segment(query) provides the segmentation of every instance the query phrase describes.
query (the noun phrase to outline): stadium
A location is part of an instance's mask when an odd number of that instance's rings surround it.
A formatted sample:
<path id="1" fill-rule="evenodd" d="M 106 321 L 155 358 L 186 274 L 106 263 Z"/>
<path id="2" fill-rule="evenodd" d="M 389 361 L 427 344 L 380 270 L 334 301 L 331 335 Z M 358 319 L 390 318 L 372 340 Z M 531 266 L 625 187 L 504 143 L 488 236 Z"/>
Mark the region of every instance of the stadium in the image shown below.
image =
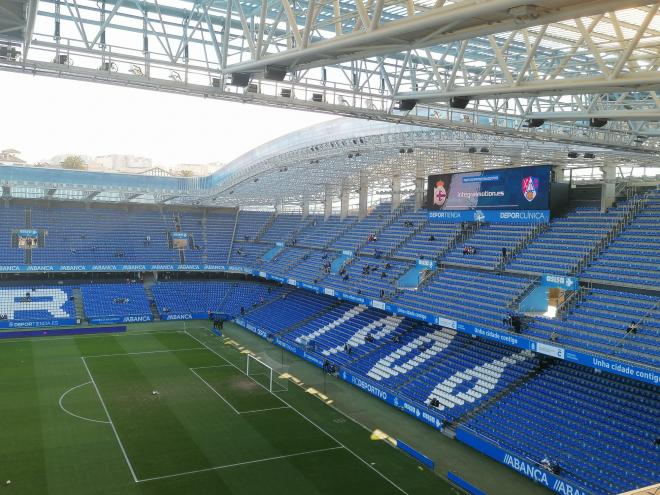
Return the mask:
<path id="1" fill-rule="evenodd" d="M 123 104 L 113 91 L 138 91 L 168 105 L 173 97 L 184 106 L 241 103 L 275 132 L 266 140 L 229 111 L 216 116 L 237 127 L 233 136 L 217 136 L 210 148 L 245 139 L 241 154 L 217 170 L 193 176 L 70 168 L 18 161 L 10 148 L 0 155 L 0 494 L 447 495 L 660 495 L 660 126 L 660 1 L 385 0 L 261 0 L 0 0 L 0 86 L 9 76 L 58 88 L 93 88 L 101 108 Z M 21 92 L 3 91 L 4 107 L 17 99 L 36 120 L 53 109 L 32 107 L 28 82 Z M 175 132 L 146 147 L 192 148 Z M 17 130 L 12 112 L 3 112 L 0 139 Z M 47 132 L 19 128 L 36 145 L 51 138 Z M 294 127 L 271 116 L 270 110 L 293 112 Z M 195 129 L 195 119 L 172 117 L 172 126 Z M 75 132 L 53 127 L 57 140 L 76 139 Z M 102 117 L 80 126 L 104 128 Z"/>

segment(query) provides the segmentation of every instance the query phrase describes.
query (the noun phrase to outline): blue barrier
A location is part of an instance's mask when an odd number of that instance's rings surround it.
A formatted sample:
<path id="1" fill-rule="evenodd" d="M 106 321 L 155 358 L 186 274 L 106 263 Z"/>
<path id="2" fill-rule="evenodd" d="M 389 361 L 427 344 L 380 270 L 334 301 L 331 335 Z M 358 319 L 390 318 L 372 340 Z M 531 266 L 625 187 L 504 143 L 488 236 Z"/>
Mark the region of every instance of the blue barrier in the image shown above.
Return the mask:
<path id="1" fill-rule="evenodd" d="M 39 337 L 54 336 L 77 335 L 103 333 L 117 333 L 126 332 L 127 328 L 126 326 L 113 326 L 111 327 L 88 327 L 64 329 L 35 330 L 4 332 L 0 332 L 0 339 Z"/>
<path id="2" fill-rule="evenodd" d="M 476 450 L 509 467 L 540 484 L 541 484 L 554 491 L 563 495 L 569 494 L 574 495 L 594 495 L 593 493 L 586 490 L 582 487 L 572 482 L 567 481 L 559 476 L 542 469 L 538 464 L 532 460 L 515 455 L 497 446 L 478 434 L 460 425 L 456 432 L 456 439 L 468 445 Z"/>
<path id="3" fill-rule="evenodd" d="M 487 495 L 487 494 L 473 485 L 468 482 L 464 480 L 454 473 L 448 471 L 448 479 L 452 482 L 458 486 L 462 488 L 472 495 Z"/>
<path id="4" fill-rule="evenodd" d="M 396 439 L 397 445 L 398 448 L 417 460 L 431 469 L 434 469 L 435 465 L 434 461 L 429 458 L 423 454 L 414 449 L 399 439 Z"/>
<path id="5" fill-rule="evenodd" d="M 390 391 L 375 385 L 365 378 L 355 376 L 343 370 L 338 374 L 341 379 L 372 395 L 427 424 L 439 430 L 443 430 L 443 424 L 444 418 L 398 396 Z"/>

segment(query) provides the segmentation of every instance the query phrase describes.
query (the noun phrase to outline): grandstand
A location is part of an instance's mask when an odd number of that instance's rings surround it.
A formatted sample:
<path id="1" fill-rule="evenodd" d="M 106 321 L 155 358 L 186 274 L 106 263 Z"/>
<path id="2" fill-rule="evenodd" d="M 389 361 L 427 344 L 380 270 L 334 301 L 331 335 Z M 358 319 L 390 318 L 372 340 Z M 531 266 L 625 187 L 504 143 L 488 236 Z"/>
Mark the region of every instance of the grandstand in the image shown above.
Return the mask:
<path id="1" fill-rule="evenodd" d="M 0 0 L 0 71 L 135 88 L 341 116 L 312 126 L 301 112 L 294 117 L 298 130 L 268 142 L 237 120 L 233 136 L 219 135 L 214 150 L 230 138 L 251 143 L 244 154 L 206 176 L 108 172 L 23 163 L 11 149 L 0 152 L 0 348 L 3 424 L 0 434 L 0 487 L 8 493 L 70 495 L 140 494 L 443 495 L 607 495 L 660 494 L 660 153 L 659 70 L 660 2 L 627 0 L 537 0 L 532 4 L 505 0 L 288 2 L 128 2 Z M 171 121 L 172 127 L 200 125 L 193 115 Z M 92 123 L 104 137 L 109 124 L 100 119 Z M 99 109 L 114 104 L 99 93 Z M 233 125 L 236 113 L 217 112 Z"/>

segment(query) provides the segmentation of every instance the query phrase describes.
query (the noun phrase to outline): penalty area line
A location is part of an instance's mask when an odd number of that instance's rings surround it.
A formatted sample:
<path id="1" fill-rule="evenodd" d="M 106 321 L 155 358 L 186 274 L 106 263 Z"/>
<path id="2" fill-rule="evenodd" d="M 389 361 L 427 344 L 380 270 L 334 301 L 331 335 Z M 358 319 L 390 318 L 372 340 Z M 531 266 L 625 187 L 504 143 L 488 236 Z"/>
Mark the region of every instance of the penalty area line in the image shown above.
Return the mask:
<path id="1" fill-rule="evenodd" d="M 326 448 L 282 455 L 248 461 L 201 469 L 167 475 L 136 480 L 139 483 L 189 475 L 212 471 L 225 469 L 266 462 L 290 458 L 319 453 L 342 449 L 344 448 L 340 446 Z"/>
<path id="2" fill-rule="evenodd" d="M 179 352 L 201 350 L 205 350 L 204 347 L 197 347 L 195 348 L 169 349 L 163 350 L 146 351 L 136 352 L 130 352 L 109 354 L 89 355 L 83 357 L 86 359 L 104 357 L 129 356 L 134 355 L 144 355 L 164 353 Z"/>

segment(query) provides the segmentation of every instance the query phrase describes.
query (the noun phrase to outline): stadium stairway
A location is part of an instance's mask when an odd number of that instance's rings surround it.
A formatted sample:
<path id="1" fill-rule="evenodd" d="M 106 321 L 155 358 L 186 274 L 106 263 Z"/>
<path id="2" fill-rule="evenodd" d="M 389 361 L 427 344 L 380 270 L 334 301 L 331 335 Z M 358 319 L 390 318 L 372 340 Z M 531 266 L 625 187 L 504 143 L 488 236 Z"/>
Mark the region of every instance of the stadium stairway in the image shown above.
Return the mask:
<path id="1" fill-rule="evenodd" d="M 145 283 L 144 284 L 145 291 L 151 312 L 155 321 L 160 320 L 161 318 L 156 302 L 155 296 L 154 296 L 152 288 L 152 284 Z"/>
<path id="2" fill-rule="evenodd" d="M 263 236 L 267 233 L 275 221 L 278 215 L 277 212 L 274 212 L 263 225 L 258 231 L 255 236 L 255 241 L 261 241 Z"/>
<path id="3" fill-rule="evenodd" d="M 73 287 L 73 295 L 75 308 L 76 318 L 82 323 L 88 322 L 85 314 L 83 301 L 82 297 L 82 293 L 79 287 Z"/>

